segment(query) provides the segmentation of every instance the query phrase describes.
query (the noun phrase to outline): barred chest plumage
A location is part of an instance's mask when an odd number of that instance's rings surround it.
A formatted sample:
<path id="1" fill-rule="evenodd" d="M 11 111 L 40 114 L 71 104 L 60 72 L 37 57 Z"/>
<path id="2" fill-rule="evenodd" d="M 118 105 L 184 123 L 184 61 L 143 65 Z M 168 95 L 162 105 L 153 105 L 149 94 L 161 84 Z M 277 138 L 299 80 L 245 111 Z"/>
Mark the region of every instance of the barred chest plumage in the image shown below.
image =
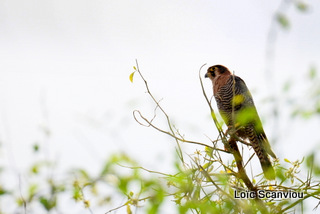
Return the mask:
<path id="1" fill-rule="evenodd" d="M 242 93 L 241 92 L 237 86 L 236 88 L 234 82 L 236 77 L 232 76 L 226 76 L 229 78 L 226 78 L 222 81 L 221 79 L 217 79 L 217 83 L 219 82 L 221 84 L 214 84 L 214 96 L 217 103 L 218 109 L 225 122 L 228 126 L 232 125 L 232 111 L 236 112 L 237 111 L 241 108 L 241 105 L 234 105 L 234 110 L 233 107 L 233 100 L 234 96 L 240 93 Z"/>

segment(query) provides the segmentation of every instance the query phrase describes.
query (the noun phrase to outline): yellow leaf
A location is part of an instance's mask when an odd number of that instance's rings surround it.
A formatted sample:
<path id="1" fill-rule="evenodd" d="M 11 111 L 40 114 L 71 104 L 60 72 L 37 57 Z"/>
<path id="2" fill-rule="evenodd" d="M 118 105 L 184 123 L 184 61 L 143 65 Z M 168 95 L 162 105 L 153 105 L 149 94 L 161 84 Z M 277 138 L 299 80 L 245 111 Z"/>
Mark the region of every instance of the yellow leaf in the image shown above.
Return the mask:
<path id="1" fill-rule="evenodd" d="M 133 68 L 136 72 L 137 68 L 134 66 L 133 67 Z"/>
<path id="2" fill-rule="evenodd" d="M 131 205 L 128 205 L 126 206 L 127 210 L 127 214 L 132 214 L 132 212 L 130 206 Z"/>
<path id="3" fill-rule="evenodd" d="M 129 77 L 129 79 L 132 83 L 133 81 L 133 77 L 135 72 L 132 72 Z"/>
<path id="4" fill-rule="evenodd" d="M 89 208 L 90 206 L 90 201 L 86 200 L 83 201 L 85 208 Z"/>
<path id="5" fill-rule="evenodd" d="M 290 163 L 292 163 L 287 159 L 285 157 L 284 161 Z"/>

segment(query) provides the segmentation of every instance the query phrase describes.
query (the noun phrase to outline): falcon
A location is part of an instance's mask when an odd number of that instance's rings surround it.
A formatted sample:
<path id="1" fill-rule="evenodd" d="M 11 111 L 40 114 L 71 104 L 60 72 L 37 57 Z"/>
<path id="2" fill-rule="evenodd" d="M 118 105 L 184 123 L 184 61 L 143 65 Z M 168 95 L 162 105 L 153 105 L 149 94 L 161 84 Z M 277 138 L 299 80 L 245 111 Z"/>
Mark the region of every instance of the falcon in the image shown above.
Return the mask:
<path id="1" fill-rule="evenodd" d="M 276 156 L 272 150 L 264 130 L 258 114 L 251 94 L 244 81 L 239 77 L 232 74 L 229 69 L 222 65 L 215 65 L 208 68 L 205 77 L 211 79 L 213 86 L 213 92 L 218 108 L 220 114 L 227 125 L 229 130 L 233 130 L 235 136 L 244 140 L 249 139 L 250 143 L 254 150 L 259 160 L 265 177 L 269 180 L 275 179 L 275 173 L 268 155 L 276 159 Z"/>

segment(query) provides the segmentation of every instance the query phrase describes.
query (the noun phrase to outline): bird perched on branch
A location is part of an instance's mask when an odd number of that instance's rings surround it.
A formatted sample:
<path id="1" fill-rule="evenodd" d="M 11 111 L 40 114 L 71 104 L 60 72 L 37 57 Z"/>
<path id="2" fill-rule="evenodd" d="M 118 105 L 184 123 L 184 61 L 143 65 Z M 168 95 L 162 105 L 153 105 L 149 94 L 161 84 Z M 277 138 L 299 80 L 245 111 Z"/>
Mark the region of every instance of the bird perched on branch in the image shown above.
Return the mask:
<path id="1" fill-rule="evenodd" d="M 276 159 L 276 156 L 271 149 L 269 142 L 263 129 L 262 124 L 254 104 L 253 99 L 244 81 L 239 77 L 234 75 L 224 66 L 220 65 L 216 65 L 208 68 L 207 72 L 205 76 L 212 80 L 214 95 L 220 114 L 227 125 L 229 131 L 233 129 L 233 134 L 238 137 L 244 139 L 248 138 L 254 150 L 260 161 L 265 177 L 270 180 L 275 179 L 275 172 L 268 156 L 269 155 Z"/>

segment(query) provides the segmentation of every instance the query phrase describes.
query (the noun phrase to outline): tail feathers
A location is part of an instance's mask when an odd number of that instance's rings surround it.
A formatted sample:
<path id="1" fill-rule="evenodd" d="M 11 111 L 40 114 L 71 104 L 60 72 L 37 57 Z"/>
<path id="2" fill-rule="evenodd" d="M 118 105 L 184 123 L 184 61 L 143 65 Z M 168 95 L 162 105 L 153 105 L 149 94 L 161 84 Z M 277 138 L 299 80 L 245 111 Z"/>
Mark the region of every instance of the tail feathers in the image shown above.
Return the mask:
<path id="1" fill-rule="evenodd" d="M 269 143 L 264 133 L 260 133 L 256 130 L 254 126 L 247 126 L 246 129 L 247 134 L 250 141 L 254 150 L 260 161 L 265 177 L 269 180 L 274 180 L 275 178 L 275 172 L 273 168 L 269 158 L 268 155 L 273 156 L 271 157 L 276 158 L 276 156 L 272 151 Z"/>
<path id="2" fill-rule="evenodd" d="M 262 143 L 262 144 L 264 147 L 266 151 L 269 155 L 275 159 L 277 158 L 277 157 L 272 150 L 269 142 L 263 130 L 262 133 L 258 134 L 258 138 Z"/>
<path id="3" fill-rule="evenodd" d="M 267 158 L 268 159 L 263 158 L 265 159 L 258 158 L 260 159 L 260 161 L 263 171 L 264 175 L 266 178 L 266 179 L 270 180 L 274 180 L 275 178 L 275 173 L 274 169 L 271 164 L 270 160 Z"/>

